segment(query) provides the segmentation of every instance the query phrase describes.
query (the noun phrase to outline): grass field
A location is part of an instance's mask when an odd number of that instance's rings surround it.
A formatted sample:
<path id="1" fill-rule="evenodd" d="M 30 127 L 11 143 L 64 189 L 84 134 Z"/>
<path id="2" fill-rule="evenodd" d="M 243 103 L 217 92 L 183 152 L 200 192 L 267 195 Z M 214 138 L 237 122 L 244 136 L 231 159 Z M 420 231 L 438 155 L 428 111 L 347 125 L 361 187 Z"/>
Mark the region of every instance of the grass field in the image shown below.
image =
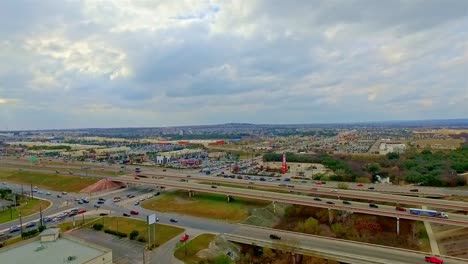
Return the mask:
<path id="1" fill-rule="evenodd" d="M 50 205 L 50 202 L 44 200 L 32 199 L 34 200 L 23 201 L 20 206 L 16 207 L 16 211 L 13 207 L 11 213 L 9 209 L 0 212 L 0 224 L 3 223 L 11 221 L 19 218 L 19 214 L 20 212 L 23 217 L 36 213 L 40 212 L 40 208 L 45 209 Z"/>
<path id="2" fill-rule="evenodd" d="M 250 214 L 250 210 L 268 205 L 269 202 L 257 200 L 240 198 L 235 197 L 234 200 L 228 203 L 226 196 L 213 194 L 202 193 L 198 193 L 193 197 L 188 197 L 188 193 L 185 191 L 177 191 L 173 192 L 168 192 L 163 194 L 159 197 L 143 202 L 142 207 L 147 209 L 156 210 L 162 212 L 173 212 L 206 218 L 222 220 L 235 223 L 239 222 L 247 218 Z"/>
<path id="3" fill-rule="evenodd" d="M 1 168 L 8 168 L 17 170 L 20 168 L 26 171 L 31 170 L 38 171 L 36 170 L 44 171 L 44 173 L 50 173 L 50 171 L 58 171 L 63 174 L 67 174 L 68 172 L 72 172 L 76 175 L 86 175 L 86 171 L 76 167 L 66 168 L 58 166 L 51 166 L 47 165 L 45 166 L 37 165 L 23 164 L 19 165 L 17 164 L 13 164 L 1 163 Z M 101 170 L 98 168 L 94 168 L 87 171 L 88 175 L 94 175 L 110 177 L 124 175 L 127 173 L 120 172 L 117 170 L 112 171 L 108 170 Z"/>
<path id="4" fill-rule="evenodd" d="M 135 219 L 123 217 L 104 217 L 92 223 L 99 223 L 104 225 L 104 229 L 109 229 L 125 233 L 130 234 L 131 231 L 136 230 L 139 232 L 139 237 L 144 237 L 147 242 L 148 238 L 148 230 L 146 221 Z M 156 245 L 162 245 L 167 241 L 180 234 L 184 231 L 184 229 L 172 226 L 160 224 L 156 224 Z M 150 231 L 153 232 L 153 230 Z"/>
<path id="5" fill-rule="evenodd" d="M 212 234 L 202 234 L 184 244 L 179 244 L 174 254 L 175 257 L 182 261 L 186 264 L 198 264 L 201 259 L 196 255 L 199 251 L 204 249 L 208 247 L 211 242 L 213 241 L 216 236 Z"/>
<path id="6" fill-rule="evenodd" d="M 410 142 L 415 146 L 420 146 L 418 147 L 422 149 L 427 148 L 438 148 L 438 146 L 443 147 L 456 149 L 457 148 L 464 142 L 462 139 L 418 139 L 420 140 L 415 140 Z"/>
<path id="7" fill-rule="evenodd" d="M 77 192 L 92 184 L 96 182 L 101 179 L 95 178 L 56 174 L 34 172 L 20 171 L 10 171 L 0 170 L 0 180 L 9 181 L 22 184 L 31 184 L 43 188 L 56 191 Z"/>
<path id="8" fill-rule="evenodd" d="M 88 227 L 96 221 L 97 221 L 101 218 L 99 217 L 85 217 L 84 220 L 79 216 L 75 216 L 75 227 L 73 227 L 73 222 L 71 218 L 69 219 L 70 221 L 65 222 L 58 224 L 57 223 L 57 227 L 61 229 L 64 232 L 72 229 L 76 227 L 82 227 L 80 226 L 87 227 Z"/>

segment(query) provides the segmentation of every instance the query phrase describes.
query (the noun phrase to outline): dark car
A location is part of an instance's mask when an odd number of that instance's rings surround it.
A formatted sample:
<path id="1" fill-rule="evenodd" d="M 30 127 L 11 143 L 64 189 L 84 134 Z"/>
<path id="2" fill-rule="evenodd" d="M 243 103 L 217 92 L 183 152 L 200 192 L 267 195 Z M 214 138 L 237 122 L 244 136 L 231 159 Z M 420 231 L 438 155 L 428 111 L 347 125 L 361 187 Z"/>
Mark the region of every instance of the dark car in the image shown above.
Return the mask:
<path id="1" fill-rule="evenodd" d="M 315 198 L 312 200 L 319 201 L 323 201 L 319 198 Z"/>
<path id="2" fill-rule="evenodd" d="M 376 188 L 374 187 L 368 187 L 369 190 L 374 190 Z"/>
<path id="3" fill-rule="evenodd" d="M 217 186 L 213 185 L 212 184 L 211 188 L 217 188 Z"/>
<path id="4" fill-rule="evenodd" d="M 325 202 L 328 204 L 334 204 L 334 202 L 330 201 Z"/>
<path id="5" fill-rule="evenodd" d="M 160 192 L 158 192 L 153 195 L 156 196 L 160 195 Z"/>
<path id="6" fill-rule="evenodd" d="M 370 202 L 369 207 L 374 208 L 378 208 L 378 205 L 371 203 Z"/>
<path id="7" fill-rule="evenodd" d="M 10 226 L 9 232 L 12 233 L 17 232 L 21 230 L 20 226 L 12 226 L 11 228 Z"/>
<path id="8" fill-rule="evenodd" d="M 172 219 L 171 217 L 170 222 L 176 223 L 179 221 L 177 220 L 173 218 Z"/>
<path id="9" fill-rule="evenodd" d="M 109 214 L 105 213 L 100 213 L 99 216 L 107 216 Z"/>
<path id="10" fill-rule="evenodd" d="M 347 205 L 351 205 L 351 202 L 347 201 L 343 201 L 342 203 Z"/>
<path id="11" fill-rule="evenodd" d="M 104 204 L 106 202 L 101 200 L 96 203 L 98 204 Z"/>
<path id="12" fill-rule="evenodd" d="M 280 240 L 282 238 L 279 236 L 274 234 L 270 234 L 270 239 Z"/>
<path id="13" fill-rule="evenodd" d="M 128 217 L 130 217 L 130 214 L 126 213 L 123 213 L 123 216 Z"/>
<path id="14" fill-rule="evenodd" d="M 410 192 L 418 192 L 420 190 L 416 189 L 411 189 Z"/>

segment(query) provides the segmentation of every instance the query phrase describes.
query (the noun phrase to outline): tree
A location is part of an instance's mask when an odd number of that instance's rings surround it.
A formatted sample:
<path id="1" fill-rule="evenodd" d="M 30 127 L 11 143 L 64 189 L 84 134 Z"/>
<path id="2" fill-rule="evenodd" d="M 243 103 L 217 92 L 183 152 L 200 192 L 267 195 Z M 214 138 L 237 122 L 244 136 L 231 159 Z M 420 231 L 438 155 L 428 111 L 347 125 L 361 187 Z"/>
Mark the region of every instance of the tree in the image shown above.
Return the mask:
<path id="1" fill-rule="evenodd" d="M 389 152 L 391 153 L 387 153 L 387 155 L 386 155 L 389 160 L 398 160 L 400 156 L 400 154 L 395 152 Z"/>
<path id="2" fill-rule="evenodd" d="M 348 189 L 349 188 L 348 184 L 344 183 L 341 183 L 341 182 L 337 184 L 337 187 L 340 189 Z"/>
<path id="3" fill-rule="evenodd" d="M 137 238 L 139 234 L 140 233 L 136 230 L 132 230 L 134 231 L 131 231 L 130 236 L 129 235 L 130 240 L 133 240 Z"/>
<path id="4" fill-rule="evenodd" d="M 314 234 L 318 234 L 319 232 L 319 221 L 312 217 L 309 217 L 304 223 L 304 231 L 307 233 Z"/>

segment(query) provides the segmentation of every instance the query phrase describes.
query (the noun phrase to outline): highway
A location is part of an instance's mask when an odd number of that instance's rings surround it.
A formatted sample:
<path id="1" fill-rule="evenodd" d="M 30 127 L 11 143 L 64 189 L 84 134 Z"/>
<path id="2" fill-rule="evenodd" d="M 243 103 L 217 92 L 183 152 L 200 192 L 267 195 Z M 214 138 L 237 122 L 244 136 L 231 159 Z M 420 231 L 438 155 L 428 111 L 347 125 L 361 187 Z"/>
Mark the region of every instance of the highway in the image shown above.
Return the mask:
<path id="1" fill-rule="evenodd" d="M 209 193 L 215 193 L 227 195 L 234 197 L 242 197 L 293 204 L 348 211 L 359 213 L 370 214 L 398 218 L 414 220 L 426 221 L 434 223 L 447 224 L 465 227 L 468 227 L 468 216 L 457 214 L 450 214 L 448 219 L 413 215 L 408 212 L 395 211 L 394 206 L 387 206 L 379 205 L 379 208 L 370 208 L 367 203 L 352 202 L 352 205 L 342 204 L 342 200 L 328 199 L 323 199 L 323 201 L 315 201 L 314 197 L 284 193 L 271 192 L 249 189 L 236 188 L 220 186 L 216 188 L 207 185 L 189 182 L 180 182 L 167 180 L 143 178 L 135 179 L 135 177 L 125 176 L 114 178 L 114 180 L 133 184 L 144 185 L 163 186 L 192 191 L 197 191 Z M 333 202 L 335 204 L 327 204 L 324 200 Z"/>
<path id="2" fill-rule="evenodd" d="M 308 186 L 304 184 L 296 184 L 288 182 L 253 181 L 240 179 L 194 175 L 190 174 L 190 178 L 187 177 L 188 174 L 183 175 L 179 175 L 171 173 L 162 173 L 139 173 L 139 175 L 153 177 L 163 177 L 169 179 L 174 179 L 178 180 L 183 179 L 191 181 L 195 180 L 198 181 L 208 182 L 237 185 L 245 187 L 251 186 L 256 188 L 275 189 L 284 191 L 289 190 L 297 192 L 302 192 L 311 194 L 360 199 L 375 201 L 390 202 L 423 206 L 423 205 L 435 208 L 439 208 L 466 211 L 468 211 L 468 204 L 463 202 L 417 197 L 396 195 L 381 193 L 377 191 L 373 191 L 363 192 L 363 187 L 358 191 L 353 190 L 335 189 L 338 192 L 332 192 L 333 189 L 327 188 L 320 186 Z M 279 184 L 286 185 L 284 186 L 279 186 Z"/>
<path id="3" fill-rule="evenodd" d="M 310 235 L 259 227 L 236 224 L 231 224 L 219 221 L 169 213 L 162 213 L 156 212 L 159 219 L 160 217 L 160 223 L 176 225 L 185 228 L 191 228 L 203 230 L 213 233 L 218 233 L 222 234 L 230 241 L 249 244 L 253 244 L 270 247 L 277 247 L 279 243 L 270 241 L 269 235 L 273 233 L 282 237 L 281 241 L 299 241 L 299 243 L 284 243 L 287 245 L 293 245 L 297 247 L 294 251 L 302 254 L 326 257 L 340 261 L 345 261 L 349 263 L 366 264 L 398 264 L 409 263 L 413 264 L 424 263 L 424 259 L 425 253 L 356 242 Z M 156 192 L 146 187 L 142 188 L 133 188 L 123 189 L 117 193 L 111 194 L 106 194 L 101 196 L 107 200 L 102 206 L 100 210 L 108 210 L 111 216 L 121 215 L 125 212 L 127 213 L 131 210 L 138 210 L 141 214 L 131 217 L 145 220 L 146 216 L 155 212 L 133 205 L 133 201 L 141 197 L 147 197 Z M 96 210 L 92 205 L 98 200 L 94 199 L 88 204 L 79 205 L 75 204 L 55 209 L 59 212 L 74 207 L 78 207 L 86 209 L 89 211 Z M 452 264 L 467 263 L 466 260 L 443 256 L 446 264 Z M 136 196 L 133 200 L 125 198 L 120 202 L 114 203 L 111 198 L 115 196 L 127 197 L 125 196 L 130 193 Z M 7 228 L 18 223 L 11 222 L 0 225 L 0 233 L 3 228 Z M 64 198 L 55 198 L 51 195 L 46 197 L 53 199 L 58 205 Z M 68 193 L 69 200 L 82 195 L 80 194 Z M 27 221 L 38 220 L 38 215 L 30 217 Z M 168 220 L 172 218 L 178 219 L 178 223 L 172 223 Z M 50 215 L 53 211 L 49 210 L 43 215 Z M 63 221 L 71 221 L 69 217 Z M 56 224 L 50 223 L 51 227 Z"/>
<path id="4" fill-rule="evenodd" d="M 317 236 L 266 228 L 261 228 L 253 226 L 239 225 L 239 227 L 232 232 L 224 235 L 228 240 L 248 244 L 256 243 L 256 245 L 274 248 L 288 248 L 295 247 L 294 251 L 301 254 L 318 256 L 348 263 L 371 264 L 412 264 L 425 263 L 424 257 L 428 255 L 422 252 L 401 249 L 374 245 L 370 244 Z M 444 256 L 444 264 L 455 264 L 468 263 L 463 259 L 455 258 Z M 273 240 L 269 238 L 270 234 L 275 234 L 281 237 L 281 240 Z"/>
<path id="5" fill-rule="evenodd" d="M 407 186 L 391 185 L 363 184 L 363 187 L 358 187 L 356 182 L 346 182 L 350 190 L 371 191 L 366 188 L 371 187 L 375 187 L 374 191 L 395 193 L 400 194 L 436 196 L 434 197 L 452 195 L 468 196 L 468 190 L 452 188 L 429 187 L 423 186 L 417 186 L 405 185 Z M 109 172 L 115 172 L 119 170 L 122 165 L 118 164 L 110 165 L 101 163 L 85 162 L 73 162 L 63 163 L 63 165 L 49 164 L 48 160 L 44 162 L 39 166 L 43 167 L 50 167 L 54 173 L 56 168 L 61 167 L 61 168 L 80 169 L 83 167 L 90 167 L 94 170 L 101 170 Z M 125 165 L 125 172 L 132 172 L 137 167 L 141 167 L 145 173 L 152 174 L 165 174 L 160 167 L 155 167 L 132 165 Z M 38 167 L 38 166 L 31 166 L 27 159 L 13 159 L 10 157 L 1 157 L 0 163 L 25 166 Z M 178 170 L 167 169 L 166 174 L 184 176 L 188 173 L 194 175 L 194 170 L 184 170 L 182 173 Z M 320 187 L 327 188 L 337 188 L 340 182 L 326 181 L 326 184 Z M 301 184 L 301 186 L 306 186 L 315 187 L 315 185 L 309 183 Z M 416 188 L 420 191 L 416 194 L 409 191 L 415 188 Z M 96 177 L 106 177 L 101 175 L 92 175 Z M 53 162 L 57 162 L 62 161 L 53 159 Z M 239 174 L 243 177 L 248 175 Z M 208 178 L 214 178 L 214 175 L 213 175 Z M 229 170 L 225 169 L 226 173 Z"/>

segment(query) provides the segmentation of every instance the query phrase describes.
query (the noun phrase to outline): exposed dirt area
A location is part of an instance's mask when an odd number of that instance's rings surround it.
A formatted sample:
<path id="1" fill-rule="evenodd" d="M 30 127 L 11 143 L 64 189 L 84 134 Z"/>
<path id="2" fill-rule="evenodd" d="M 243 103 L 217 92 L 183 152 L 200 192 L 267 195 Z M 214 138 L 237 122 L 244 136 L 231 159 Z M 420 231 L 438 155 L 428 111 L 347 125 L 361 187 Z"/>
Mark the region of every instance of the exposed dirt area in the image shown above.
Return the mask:
<path id="1" fill-rule="evenodd" d="M 438 244 L 441 254 L 464 258 L 468 259 L 468 228 L 448 226 L 449 225 L 441 225 L 433 224 L 433 228 Z"/>

